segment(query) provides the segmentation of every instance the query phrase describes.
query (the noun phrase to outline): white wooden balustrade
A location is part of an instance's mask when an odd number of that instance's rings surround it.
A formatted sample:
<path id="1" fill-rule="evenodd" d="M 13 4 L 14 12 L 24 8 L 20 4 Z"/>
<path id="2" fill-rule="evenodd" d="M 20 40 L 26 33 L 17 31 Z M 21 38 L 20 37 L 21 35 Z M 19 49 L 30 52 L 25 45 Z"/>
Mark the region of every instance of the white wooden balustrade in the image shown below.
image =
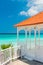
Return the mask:
<path id="1" fill-rule="evenodd" d="M 19 46 L 17 47 L 16 45 L 15 47 L 11 47 L 7 49 L 3 50 L 0 51 L 0 65 L 5 65 L 5 64 L 13 59 L 18 59 L 16 58 L 20 57 L 20 47 Z"/>

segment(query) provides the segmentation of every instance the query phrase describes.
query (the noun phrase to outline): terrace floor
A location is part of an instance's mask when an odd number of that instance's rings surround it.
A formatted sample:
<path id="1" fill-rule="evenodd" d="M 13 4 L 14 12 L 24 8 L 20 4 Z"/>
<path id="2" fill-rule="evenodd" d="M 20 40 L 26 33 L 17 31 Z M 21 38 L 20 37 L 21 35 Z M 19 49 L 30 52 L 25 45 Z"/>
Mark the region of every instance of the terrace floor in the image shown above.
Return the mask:
<path id="1" fill-rule="evenodd" d="M 8 65 L 43 65 L 43 63 L 42 63 L 35 61 L 31 61 L 24 59 L 18 59 L 14 61 L 7 64 Z"/>

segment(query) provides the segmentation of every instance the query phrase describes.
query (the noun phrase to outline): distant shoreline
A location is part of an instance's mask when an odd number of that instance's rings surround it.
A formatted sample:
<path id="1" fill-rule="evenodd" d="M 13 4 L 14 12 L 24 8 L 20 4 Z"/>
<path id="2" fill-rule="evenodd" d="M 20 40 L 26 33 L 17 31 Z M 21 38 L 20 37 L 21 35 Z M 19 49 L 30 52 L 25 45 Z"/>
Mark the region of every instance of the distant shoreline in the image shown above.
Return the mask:
<path id="1" fill-rule="evenodd" d="M 0 33 L 0 35 L 6 34 L 5 35 L 7 34 L 12 35 L 10 34 L 15 35 L 13 34 L 17 35 L 17 33 Z M 25 33 L 18 33 L 20 34 L 24 34 L 25 36 Z M 33 35 L 34 35 L 34 33 L 30 33 Z M 43 33 L 39 33 L 42 35 L 43 35 Z M 28 35 L 30 34 L 28 33 L 27 33 Z M 38 33 L 37 34 L 38 36 Z"/>

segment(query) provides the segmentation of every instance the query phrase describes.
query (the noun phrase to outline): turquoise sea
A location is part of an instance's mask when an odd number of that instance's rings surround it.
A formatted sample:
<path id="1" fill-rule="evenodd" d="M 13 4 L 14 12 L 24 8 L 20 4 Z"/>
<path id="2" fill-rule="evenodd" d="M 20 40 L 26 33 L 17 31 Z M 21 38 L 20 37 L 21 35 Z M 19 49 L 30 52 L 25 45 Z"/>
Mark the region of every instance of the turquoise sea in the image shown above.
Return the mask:
<path id="1" fill-rule="evenodd" d="M 17 34 L 0 34 L 0 45 L 3 44 L 7 44 L 12 43 L 10 44 L 16 45 L 17 43 Z M 25 42 L 26 38 L 25 39 L 25 34 L 19 34 L 19 38 L 18 36 L 20 42 Z M 41 45 L 43 42 L 43 35 L 41 33 L 40 35 Z M 33 34 L 31 34 L 31 42 L 35 39 Z M 27 36 L 28 41 L 29 43 L 30 36 L 29 38 L 29 33 Z M 36 37 L 37 41 L 39 38 L 37 34 Z"/>

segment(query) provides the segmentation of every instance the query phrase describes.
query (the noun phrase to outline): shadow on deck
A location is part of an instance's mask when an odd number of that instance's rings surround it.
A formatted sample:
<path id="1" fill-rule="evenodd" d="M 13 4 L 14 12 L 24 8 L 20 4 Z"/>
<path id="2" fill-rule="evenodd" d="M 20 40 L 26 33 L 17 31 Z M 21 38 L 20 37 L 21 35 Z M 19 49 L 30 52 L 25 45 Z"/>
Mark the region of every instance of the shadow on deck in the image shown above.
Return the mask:
<path id="1" fill-rule="evenodd" d="M 43 63 L 42 63 L 35 61 L 30 61 L 24 58 L 20 59 L 22 58 L 20 58 L 16 60 L 7 64 L 8 65 L 43 65 Z"/>
<path id="2" fill-rule="evenodd" d="M 21 59 L 20 57 L 19 60 L 27 64 L 28 65 L 43 65 L 43 63 L 33 60 L 33 61 L 28 60 L 24 58 Z"/>

